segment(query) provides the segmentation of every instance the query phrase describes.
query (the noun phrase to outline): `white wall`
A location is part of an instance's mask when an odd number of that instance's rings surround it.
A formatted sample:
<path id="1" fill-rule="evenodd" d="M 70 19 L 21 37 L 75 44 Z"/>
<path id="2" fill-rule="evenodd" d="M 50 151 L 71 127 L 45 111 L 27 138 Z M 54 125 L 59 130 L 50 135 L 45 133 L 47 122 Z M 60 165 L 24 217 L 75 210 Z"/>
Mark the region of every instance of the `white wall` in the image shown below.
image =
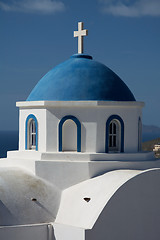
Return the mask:
<path id="1" fill-rule="evenodd" d="M 28 116 L 28 115 L 32 114 L 37 118 L 38 126 L 38 150 L 42 152 L 45 152 L 46 150 L 46 109 L 31 109 L 33 108 L 26 109 L 22 109 L 24 108 L 20 109 L 19 120 L 19 149 L 20 151 L 24 151 L 25 149 L 25 131 L 26 120 Z"/>
<path id="2" fill-rule="evenodd" d="M 141 115 L 141 108 L 127 106 L 129 107 L 109 107 L 103 106 L 97 107 L 99 106 L 93 107 L 75 107 L 67 107 L 51 108 L 47 110 L 47 142 L 48 144 L 47 149 L 50 151 L 58 151 L 58 126 L 59 122 L 64 116 L 68 115 L 72 115 L 78 118 L 81 123 L 81 142 L 82 152 L 94 152 L 105 153 L 105 143 L 106 123 L 107 119 L 112 115 L 119 115 L 123 119 L 125 127 L 124 128 L 124 152 L 137 152 L 138 148 L 138 120 Z"/>
<path id="3" fill-rule="evenodd" d="M 85 240 L 85 236 L 84 229 L 80 228 L 73 227 L 68 225 L 67 227 L 67 225 L 57 224 L 52 225 L 54 226 L 54 231 L 55 239 L 58 240 Z"/>
<path id="4" fill-rule="evenodd" d="M 31 106 L 27 107 L 20 108 L 20 122 L 19 127 L 20 131 L 19 142 L 20 140 L 19 147 L 21 151 L 25 150 L 25 123 L 26 119 L 29 114 L 33 114 L 36 116 L 38 123 L 38 150 L 42 152 L 58 152 L 59 143 L 58 142 L 58 125 L 60 121 L 64 116 L 68 115 L 72 115 L 76 117 L 81 123 L 81 152 L 92 152 L 103 153 L 105 152 L 106 130 L 106 122 L 108 118 L 112 115 L 118 115 L 123 119 L 124 123 L 124 152 L 130 153 L 131 152 L 138 152 L 138 121 L 142 114 L 141 111 L 142 105 L 135 102 L 125 102 L 125 104 L 120 102 L 113 102 L 105 104 L 100 104 L 96 101 L 94 102 L 99 104 L 86 105 L 82 103 L 76 105 L 75 102 L 71 103 L 66 102 L 65 104 L 61 103 L 56 104 L 51 106 L 32 107 Z"/>
<path id="5" fill-rule="evenodd" d="M 46 224 L 19 225 L 11 227 L 7 226 L 4 226 L 0 227 L 0 240 L 85 240 L 85 238 L 84 229 L 72 227 L 73 226 L 69 226 L 57 224 L 44 223 Z"/>
<path id="6" fill-rule="evenodd" d="M 43 225 L 32 225 L 9 227 L 0 227 L 0 239 L 3 240 L 48 240 L 48 228 L 47 224 Z M 54 240 L 55 238 L 50 239 L 50 240 Z"/>
<path id="7" fill-rule="evenodd" d="M 116 157 L 111 160 L 108 159 L 104 161 L 80 161 L 82 160 L 77 161 L 76 156 L 74 160 L 67 160 L 61 161 L 62 160 L 54 161 L 49 160 L 41 161 L 43 160 L 37 161 L 36 160 L 35 171 L 36 175 L 52 183 L 61 189 L 65 189 L 69 187 L 78 183 L 86 180 L 103 174 L 110 171 L 121 169 L 139 169 L 143 170 L 153 168 L 160 168 L 160 161 L 156 161 L 155 162 L 153 158 L 149 158 L 152 160 L 142 161 L 141 161 L 139 157 L 137 160 L 135 155 L 134 161 L 127 161 L 129 160 L 123 161 L 116 161 Z M 129 153 L 128 159 L 132 158 L 131 157 Z M 68 158 L 69 159 L 69 155 Z"/>
<path id="8" fill-rule="evenodd" d="M 124 184 L 113 196 L 105 207 L 92 229 L 86 231 L 86 240 L 109 240 L 107 239 L 116 240 L 160 240 L 160 226 L 159 228 L 160 221 L 160 190 L 159 186 L 160 178 L 160 169 L 154 169 L 145 172 L 133 178 Z"/>
<path id="9" fill-rule="evenodd" d="M 47 122 L 46 129 L 47 133 L 46 131 L 46 151 L 51 152 L 57 152 L 58 150 L 58 124 L 59 120 L 58 117 L 52 114 L 52 111 L 51 111 L 47 109 L 46 112 L 46 118 Z"/>

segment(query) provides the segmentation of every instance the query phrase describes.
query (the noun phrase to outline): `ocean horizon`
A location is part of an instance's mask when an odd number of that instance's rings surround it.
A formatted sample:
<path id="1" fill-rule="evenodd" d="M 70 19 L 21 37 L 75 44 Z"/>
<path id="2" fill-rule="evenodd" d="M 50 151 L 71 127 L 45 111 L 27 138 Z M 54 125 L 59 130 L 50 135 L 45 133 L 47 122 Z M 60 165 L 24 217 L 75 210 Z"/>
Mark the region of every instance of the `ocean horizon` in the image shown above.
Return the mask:
<path id="1" fill-rule="evenodd" d="M 19 132 L 17 131 L 0 131 L 0 158 L 4 158 L 7 157 L 7 151 L 18 150 L 19 134 Z M 160 137 L 160 135 L 157 134 L 152 132 L 148 133 L 147 134 L 146 132 L 142 134 L 142 142 L 143 142 L 155 139 L 159 137 Z"/>
<path id="2" fill-rule="evenodd" d="M 0 131 L 0 158 L 5 158 L 7 155 L 7 151 L 16 150 L 18 149 L 19 133 L 18 131 Z"/>

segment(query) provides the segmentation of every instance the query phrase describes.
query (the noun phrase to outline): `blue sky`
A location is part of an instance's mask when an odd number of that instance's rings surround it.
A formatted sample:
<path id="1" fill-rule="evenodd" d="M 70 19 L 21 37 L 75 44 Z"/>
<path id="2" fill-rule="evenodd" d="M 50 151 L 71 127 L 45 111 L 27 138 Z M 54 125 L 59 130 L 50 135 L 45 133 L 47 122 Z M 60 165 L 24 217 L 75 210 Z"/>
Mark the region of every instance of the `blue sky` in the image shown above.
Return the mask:
<path id="1" fill-rule="evenodd" d="M 144 101 L 146 104 L 143 113 L 143 123 L 149 125 L 156 125 L 160 127 L 160 0 L 82 0 L 78 1 L 74 0 L 63 1 L 39 0 L 0 0 L 0 80 L 1 84 L 0 91 L 0 110 L 1 108 L 0 130 L 14 130 L 18 129 L 18 110 L 15 105 L 16 101 L 25 100 L 39 79 L 53 67 L 69 58 L 72 54 L 77 53 L 77 39 L 73 38 L 73 31 L 77 29 L 77 25 L 78 21 L 84 21 L 84 29 L 88 29 L 88 35 L 84 40 L 84 52 L 93 56 L 94 59 L 103 63 L 113 70 L 129 87 L 138 101 Z"/>

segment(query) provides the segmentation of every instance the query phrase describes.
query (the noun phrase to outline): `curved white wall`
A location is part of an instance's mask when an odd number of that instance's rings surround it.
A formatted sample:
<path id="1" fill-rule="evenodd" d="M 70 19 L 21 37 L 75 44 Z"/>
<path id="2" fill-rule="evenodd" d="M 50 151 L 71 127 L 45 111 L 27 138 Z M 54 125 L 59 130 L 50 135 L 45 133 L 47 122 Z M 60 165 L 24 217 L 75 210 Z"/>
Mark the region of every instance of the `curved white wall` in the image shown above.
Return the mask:
<path id="1" fill-rule="evenodd" d="M 102 240 L 110 239 L 115 240 L 127 239 L 132 240 L 137 240 L 141 239 L 146 240 L 160 240 L 160 230 L 159 226 L 160 218 L 160 190 L 159 186 L 160 178 L 160 169 L 152 169 L 136 176 L 131 179 L 119 188 L 118 190 L 112 197 L 103 210 L 93 228 L 93 229 L 86 231 L 86 240 L 93 240 L 97 239 Z"/>

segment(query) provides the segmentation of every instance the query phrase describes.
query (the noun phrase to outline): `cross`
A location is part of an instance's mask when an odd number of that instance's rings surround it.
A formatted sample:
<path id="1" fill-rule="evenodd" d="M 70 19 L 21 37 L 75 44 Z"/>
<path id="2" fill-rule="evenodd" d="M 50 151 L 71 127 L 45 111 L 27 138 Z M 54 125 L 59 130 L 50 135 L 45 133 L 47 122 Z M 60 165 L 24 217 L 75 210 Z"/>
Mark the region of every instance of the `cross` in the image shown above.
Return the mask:
<path id="1" fill-rule="evenodd" d="M 83 37 L 88 35 L 88 30 L 84 30 L 83 27 L 83 22 L 78 22 L 78 31 L 74 31 L 74 37 L 78 37 L 78 54 L 82 54 L 83 52 Z"/>

